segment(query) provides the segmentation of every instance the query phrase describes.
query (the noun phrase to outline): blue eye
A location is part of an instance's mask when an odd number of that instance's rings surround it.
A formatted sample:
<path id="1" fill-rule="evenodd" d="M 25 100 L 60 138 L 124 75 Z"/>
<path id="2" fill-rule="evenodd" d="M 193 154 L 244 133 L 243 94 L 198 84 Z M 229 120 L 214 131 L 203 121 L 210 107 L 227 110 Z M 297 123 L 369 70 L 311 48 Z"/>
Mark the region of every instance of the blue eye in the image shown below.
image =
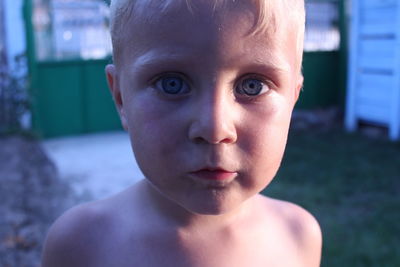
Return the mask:
<path id="1" fill-rule="evenodd" d="M 262 81 L 258 79 L 254 78 L 248 78 L 242 80 L 236 89 L 238 94 L 244 94 L 248 96 L 256 96 L 269 90 L 269 87 Z"/>
<path id="2" fill-rule="evenodd" d="M 166 76 L 168 77 L 163 77 L 158 80 L 157 79 L 156 85 L 162 92 L 171 95 L 185 94 L 189 91 L 189 87 L 187 83 L 181 77 L 175 76 Z"/>

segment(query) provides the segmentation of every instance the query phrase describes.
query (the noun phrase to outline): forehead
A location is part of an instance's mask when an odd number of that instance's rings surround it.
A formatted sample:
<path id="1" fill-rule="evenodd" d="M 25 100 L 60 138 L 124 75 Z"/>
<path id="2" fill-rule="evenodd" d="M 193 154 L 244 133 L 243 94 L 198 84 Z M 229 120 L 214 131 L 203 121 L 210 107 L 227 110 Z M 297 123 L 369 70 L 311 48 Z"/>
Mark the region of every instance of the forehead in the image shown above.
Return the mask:
<path id="1" fill-rule="evenodd" d="M 225 62 L 238 62 L 249 56 L 256 62 L 262 62 L 266 57 L 271 64 L 280 65 L 287 62 L 282 57 L 286 54 L 285 47 L 288 43 L 288 29 L 285 20 L 277 18 L 270 21 L 262 31 L 257 30 L 257 7 L 249 1 L 230 1 L 222 8 L 217 9 L 208 0 L 198 0 L 190 9 L 181 1 L 172 1 L 167 5 L 158 5 L 150 1 L 140 1 L 134 13 L 139 15 L 131 16 L 126 23 L 124 33 L 121 42 L 122 58 L 127 59 L 133 55 L 141 55 L 158 54 L 154 52 L 159 50 L 159 54 L 167 54 L 171 56 L 190 55 L 197 57 L 206 51 L 215 56 L 225 56 Z M 150 47 L 153 53 L 147 53 Z"/>

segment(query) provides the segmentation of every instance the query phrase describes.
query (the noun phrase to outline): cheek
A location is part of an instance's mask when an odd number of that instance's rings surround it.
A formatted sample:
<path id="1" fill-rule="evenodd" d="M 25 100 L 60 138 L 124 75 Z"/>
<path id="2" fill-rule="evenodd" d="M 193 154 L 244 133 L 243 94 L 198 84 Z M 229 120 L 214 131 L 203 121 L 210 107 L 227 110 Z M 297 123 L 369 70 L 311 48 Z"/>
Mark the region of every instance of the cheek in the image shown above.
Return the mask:
<path id="1" fill-rule="evenodd" d="M 282 139 L 287 133 L 290 123 L 293 106 L 287 98 L 279 95 L 274 95 L 267 101 L 258 104 L 248 109 L 244 109 L 243 116 L 240 121 L 246 122 L 241 126 L 243 132 L 246 132 L 251 135 L 261 143 L 277 141 Z"/>
<path id="2" fill-rule="evenodd" d="M 272 179 L 278 169 L 285 149 L 290 121 L 291 113 L 291 106 L 282 100 L 276 99 L 276 101 L 272 101 L 266 105 L 257 107 L 257 110 L 253 110 L 253 115 L 248 114 L 248 118 L 245 124 L 242 125 L 242 139 L 240 143 L 241 149 L 247 152 L 244 160 L 251 169 L 255 176 L 268 176 L 269 179 Z"/>
<path id="3" fill-rule="evenodd" d="M 179 111 L 176 110 L 176 107 L 163 103 L 154 97 L 148 94 L 138 95 L 132 98 L 126 111 L 127 111 L 128 127 L 133 147 L 135 154 L 141 153 L 154 158 L 156 154 L 165 156 L 173 152 L 174 149 L 182 138 L 182 128 L 183 126 L 179 117 Z"/>

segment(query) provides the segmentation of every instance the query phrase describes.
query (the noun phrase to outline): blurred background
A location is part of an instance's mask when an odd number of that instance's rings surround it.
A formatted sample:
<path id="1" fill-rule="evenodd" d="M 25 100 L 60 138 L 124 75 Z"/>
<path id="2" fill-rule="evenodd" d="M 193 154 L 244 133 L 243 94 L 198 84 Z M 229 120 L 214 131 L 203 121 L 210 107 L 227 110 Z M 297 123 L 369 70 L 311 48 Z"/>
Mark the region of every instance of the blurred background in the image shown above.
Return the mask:
<path id="1" fill-rule="evenodd" d="M 109 32 L 109 2 L 101 0 L 0 0 L 0 266 L 39 266 L 41 249 L 46 231 L 53 220 L 72 205 L 109 196 L 136 182 L 143 177 L 134 160 L 127 135 L 123 132 L 108 90 L 104 73 L 104 66 L 111 62 L 112 47 Z M 303 69 L 305 84 L 294 113 L 287 151 L 282 168 L 274 181 L 263 193 L 270 196 L 298 203 L 313 213 L 321 224 L 324 236 L 322 266 L 400 266 L 400 255 L 397 251 L 400 244 L 400 42 L 400 0 L 306 0 L 307 15 Z"/>

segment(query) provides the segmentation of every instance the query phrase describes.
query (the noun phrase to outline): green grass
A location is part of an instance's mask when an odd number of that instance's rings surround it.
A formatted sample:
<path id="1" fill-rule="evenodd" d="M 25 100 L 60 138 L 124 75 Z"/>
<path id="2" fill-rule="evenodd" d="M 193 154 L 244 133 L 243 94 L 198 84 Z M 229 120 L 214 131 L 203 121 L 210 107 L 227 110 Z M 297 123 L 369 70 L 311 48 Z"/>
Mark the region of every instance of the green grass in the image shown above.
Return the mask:
<path id="1" fill-rule="evenodd" d="M 287 150 L 280 170 L 276 178 L 264 192 L 268 196 L 295 202 L 310 211 L 318 220 L 322 228 L 324 242 L 323 247 L 322 266 L 356 267 L 361 266 L 380 266 L 389 267 L 400 266 L 400 142 L 395 143 L 384 140 L 374 140 L 360 135 L 348 134 L 338 131 L 326 133 L 318 133 L 294 131 L 290 134 Z"/>

